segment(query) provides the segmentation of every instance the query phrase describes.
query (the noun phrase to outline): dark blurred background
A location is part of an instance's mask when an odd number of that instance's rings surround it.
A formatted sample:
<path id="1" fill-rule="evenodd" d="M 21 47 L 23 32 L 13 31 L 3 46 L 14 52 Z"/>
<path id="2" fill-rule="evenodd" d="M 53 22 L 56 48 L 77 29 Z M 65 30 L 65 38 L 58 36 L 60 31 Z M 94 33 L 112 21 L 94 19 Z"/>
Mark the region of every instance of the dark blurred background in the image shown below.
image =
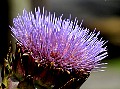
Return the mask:
<path id="1" fill-rule="evenodd" d="M 69 18 L 69 17 L 71 13 L 72 17 L 73 21 L 76 16 L 79 21 L 79 24 L 83 19 L 83 26 L 87 27 L 88 28 L 92 31 L 95 27 L 97 30 L 97 31 L 101 31 L 101 37 L 102 37 L 106 40 L 108 40 L 108 44 L 107 42 L 109 56 L 103 61 L 105 61 L 109 63 L 105 72 L 102 72 L 92 73 L 90 77 L 83 85 L 81 89 L 120 89 L 120 44 L 120 0 L 18 0 L 20 1 L 14 0 L 2 0 L 0 3 L 0 48 L 0 62 L 1 64 L 4 57 L 5 57 L 8 49 L 9 42 L 11 39 L 14 45 L 15 41 L 12 37 L 11 38 L 9 25 L 12 25 L 12 19 L 18 15 L 18 13 L 21 14 L 23 9 L 25 8 L 28 11 L 34 11 L 34 8 L 39 6 L 40 7 L 42 8 L 44 6 L 46 10 L 47 10 L 53 13 L 54 11 L 56 14 L 56 16 L 61 16 L 59 15 L 64 14 L 63 18 Z"/>

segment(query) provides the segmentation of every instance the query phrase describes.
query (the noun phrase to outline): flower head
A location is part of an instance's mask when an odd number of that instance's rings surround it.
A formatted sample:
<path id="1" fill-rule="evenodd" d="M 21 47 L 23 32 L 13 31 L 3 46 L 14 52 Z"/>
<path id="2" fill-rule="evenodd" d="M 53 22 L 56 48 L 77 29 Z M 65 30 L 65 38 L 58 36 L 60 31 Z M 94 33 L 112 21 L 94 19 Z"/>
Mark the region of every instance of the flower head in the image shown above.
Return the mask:
<path id="1" fill-rule="evenodd" d="M 37 11 L 35 8 L 35 15 L 31 12 L 28 13 L 26 10 L 23 10 L 23 15 L 19 15 L 15 18 L 13 20 L 13 24 L 15 24 L 11 27 L 10 27 L 12 31 L 14 36 L 20 44 L 21 44 L 32 53 L 33 54 L 31 54 L 33 58 L 38 59 L 41 64 L 46 64 L 44 63 L 52 62 L 55 68 L 60 67 L 64 69 L 64 70 L 73 71 L 73 69 L 78 70 L 84 69 L 85 70 L 90 71 L 100 64 L 100 61 L 106 57 L 107 57 L 107 50 L 104 46 L 106 42 L 107 41 L 102 40 L 102 38 L 100 39 L 98 39 L 98 35 L 100 35 L 100 31 L 96 33 L 95 29 L 93 32 L 90 32 L 90 30 L 81 26 L 81 25 L 82 24 L 78 25 L 78 19 L 77 21 L 76 17 L 74 21 L 70 19 L 62 19 L 62 16 L 58 17 L 55 16 L 55 13 L 53 14 L 44 10 L 44 8 L 43 7 L 43 12 L 41 12 L 39 6 Z"/>
<path id="2" fill-rule="evenodd" d="M 13 35 L 18 42 L 17 46 L 16 44 L 16 49 L 15 58 L 17 61 L 13 63 L 15 68 L 13 70 L 17 68 L 18 68 L 16 73 L 27 76 L 30 75 L 33 77 L 33 80 L 38 80 L 40 85 L 49 89 L 69 89 L 76 89 L 80 87 L 88 77 L 91 71 L 96 68 L 99 68 L 99 65 L 105 64 L 100 62 L 103 59 L 108 55 L 106 46 L 104 46 L 107 42 L 97 37 L 100 35 L 100 32 L 96 32 L 95 30 L 92 32 L 88 29 L 81 26 L 83 24 L 78 25 L 78 19 L 77 21 L 76 17 L 74 21 L 70 19 L 63 19 L 62 16 L 58 17 L 55 16 L 55 13 L 53 14 L 44 10 L 44 8 L 43 7 L 43 12 L 41 12 L 39 6 L 37 11 L 35 8 L 35 15 L 31 12 L 28 13 L 26 10 L 23 10 L 23 15 L 19 15 L 15 18 L 13 20 L 13 26 L 10 27 L 12 32 L 13 32 Z M 22 59 L 22 63 L 20 60 L 17 59 Z M 21 74 L 20 71 L 24 71 Z"/>

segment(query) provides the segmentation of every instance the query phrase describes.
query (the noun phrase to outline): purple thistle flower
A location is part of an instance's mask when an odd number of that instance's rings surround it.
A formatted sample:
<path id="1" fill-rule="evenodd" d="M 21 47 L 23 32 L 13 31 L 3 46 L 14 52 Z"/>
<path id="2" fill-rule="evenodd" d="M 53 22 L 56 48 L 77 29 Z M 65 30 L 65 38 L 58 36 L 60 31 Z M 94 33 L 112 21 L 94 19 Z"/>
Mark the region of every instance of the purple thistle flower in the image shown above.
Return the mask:
<path id="1" fill-rule="evenodd" d="M 70 19 L 62 19 L 62 16 L 58 17 L 55 16 L 55 13 L 53 14 L 44 10 L 44 8 L 43 7 L 43 12 L 41 13 L 39 6 L 37 11 L 35 8 L 35 15 L 31 12 L 28 13 L 26 10 L 23 10 L 23 15 L 18 15 L 17 18 L 14 18 L 13 21 L 14 26 L 10 27 L 16 40 L 31 52 L 33 54 L 31 54 L 34 59 L 39 59 L 40 64 L 44 64 L 48 62 L 53 62 L 55 68 L 62 67 L 64 70 L 73 71 L 73 69 L 78 70 L 86 70 L 90 72 L 90 71 L 96 67 L 96 66 L 101 65 L 103 65 L 99 62 L 106 57 L 107 57 L 107 50 L 106 45 L 104 48 L 104 46 L 106 43 L 107 42 L 101 39 L 97 39 L 100 34 L 100 32 L 97 32 L 96 34 L 95 30 L 92 32 L 90 32 L 90 30 L 81 26 L 82 23 L 82 21 L 80 25 L 78 25 L 78 21 L 75 17 L 75 20 L 73 21 Z"/>

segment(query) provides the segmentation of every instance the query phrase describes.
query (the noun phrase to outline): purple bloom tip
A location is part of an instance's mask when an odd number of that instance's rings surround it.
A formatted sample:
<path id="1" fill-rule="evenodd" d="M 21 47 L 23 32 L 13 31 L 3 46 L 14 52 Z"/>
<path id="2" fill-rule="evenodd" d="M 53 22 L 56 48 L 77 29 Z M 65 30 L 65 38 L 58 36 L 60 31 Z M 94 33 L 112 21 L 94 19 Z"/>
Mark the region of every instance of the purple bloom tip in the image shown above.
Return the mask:
<path id="1" fill-rule="evenodd" d="M 105 58 L 108 56 L 106 45 L 104 48 L 106 41 L 102 40 L 102 38 L 100 39 L 98 39 L 98 35 L 100 35 L 100 32 L 97 32 L 96 34 L 95 30 L 92 32 L 88 31 L 90 30 L 86 28 L 85 29 L 81 26 L 82 22 L 79 26 L 78 24 L 78 20 L 76 19 L 73 21 L 69 19 L 62 19 L 62 16 L 58 17 L 55 16 L 55 12 L 54 14 L 52 14 L 43 9 L 43 12 L 41 12 L 39 6 L 37 11 L 35 8 L 35 15 L 31 12 L 28 13 L 26 10 L 23 10 L 23 15 L 19 15 L 15 18 L 13 20 L 13 25 L 14 26 L 10 27 L 16 40 L 20 43 L 26 48 L 30 51 L 33 58 L 38 59 L 42 63 L 50 62 L 54 62 L 54 67 L 58 67 L 59 66 L 66 70 L 70 70 L 74 69 L 78 70 L 85 69 L 89 71 L 90 71 L 96 67 L 96 66 L 101 64 L 100 61 Z"/>

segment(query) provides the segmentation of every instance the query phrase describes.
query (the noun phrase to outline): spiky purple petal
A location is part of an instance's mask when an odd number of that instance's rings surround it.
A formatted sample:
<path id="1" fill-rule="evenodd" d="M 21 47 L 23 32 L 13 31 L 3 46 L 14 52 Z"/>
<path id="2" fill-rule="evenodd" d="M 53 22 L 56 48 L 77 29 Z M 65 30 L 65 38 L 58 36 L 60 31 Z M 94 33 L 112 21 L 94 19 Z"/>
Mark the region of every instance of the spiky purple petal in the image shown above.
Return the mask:
<path id="1" fill-rule="evenodd" d="M 55 16 L 55 13 L 53 14 L 44 10 L 44 8 L 43 7 L 43 12 L 41 13 L 39 6 L 37 11 L 35 8 L 35 15 L 30 12 L 29 13 L 25 10 L 23 10 L 23 15 L 18 15 L 17 18 L 14 18 L 13 21 L 14 26 L 10 27 L 16 39 L 23 45 L 31 52 L 33 57 L 39 59 L 41 63 L 47 61 L 54 62 L 54 66 L 56 67 L 60 66 L 64 69 L 68 70 L 72 70 L 73 68 L 77 70 L 84 69 L 91 71 L 91 69 L 95 68 L 95 66 L 99 65 L 99 62 L 107 56 L 107 51 L 106 47 L 103 47 L 106 42 L 107 41 L 103 41 L 102 38 L 99 41 L 98 37 L 100 34 L 100 32 L 96 33 L 95 30 L 92 32 L 90 32 L 90 30 L 86 28 L 85 29 L 79 25 L 78 26 L 78 21 L 75 17 L 75 20 L 73 21 L 69 19 L 62 19 L 62 16 L 58 17 Z"/>

